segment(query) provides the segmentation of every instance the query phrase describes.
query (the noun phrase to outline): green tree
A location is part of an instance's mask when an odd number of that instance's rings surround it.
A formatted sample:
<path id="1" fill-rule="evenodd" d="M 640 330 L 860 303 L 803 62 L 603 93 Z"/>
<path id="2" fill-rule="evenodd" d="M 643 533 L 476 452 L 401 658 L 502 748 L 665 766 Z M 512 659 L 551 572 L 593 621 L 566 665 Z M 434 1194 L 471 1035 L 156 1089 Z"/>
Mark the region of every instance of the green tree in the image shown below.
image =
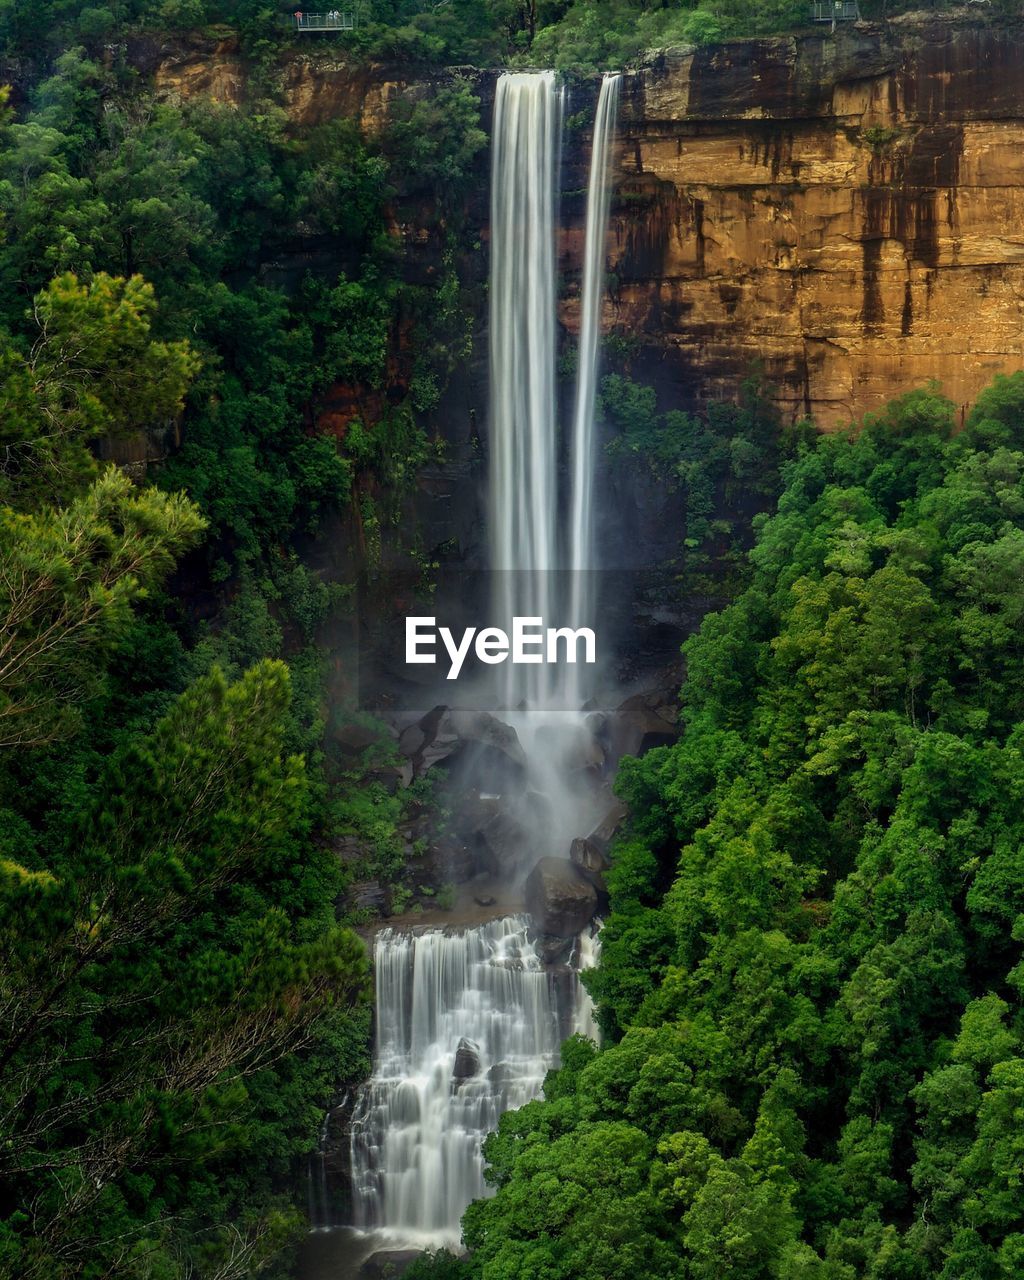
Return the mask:
<path id="1" fill-rule="evenodd" d="M 179 414 L 186 390 L 198 369 L 198 359 L 186 341 L 165 343 L 151 337 L 156 303 L 152 287 L 136 275 L 127 281 L 100 273 L 85 285 L 70 273 L 56 278 L 33 300 L 34 340 L 27 358 L 10 347 L 0 357 L 0 445 L 3 449 L 2 480 L 7 500 L 70 495 L 96 470 L 88 445 L 99 436 L 130 433 Z"/>
<path id="2" fill-rule="evenodd" d="M 233 1153 L 250 1151 L 259 1128 L 250 1128 L 262 1081 L 320 1035 L 319 1026 L 361 999 L 367 974 L 362 946 L 352 934 L 310 917 L 290 884 L 300 863 L 307 796 L 302 760 L 280 755 L 290 687 L 283 663 L 263 663 L 231 685 L 216 671 L 184 694 L 151 736 L 126 748 L 110 762 L 82 813 L 70 844 L 31 866 L 5 860 L 0 873 L 0 928 L 6 960 L 0 990 L 0 1114 L 3 1128 L 0 1180 L 9 1212 L 0 1236 L 0 1275 L 69 1278 L 99 1264 L 124 1274 L 152 1274 L 153 1256 L 200 1255 L 212 1274 L 238 1275 L 290 1227 L 270 1201 L 245 1205 L 236 1230 L 221 1230 L 216 1217 L 225 1195 L 196 1192 Z"/>
<path id="3" fill-rule="evenodd" d="M 38 745 L 67 734 L 80 723 L 80 705 L 104 676 L 104 659 L 128 624 L 132 606 L 167 575 L 179 554 L 196 543 L 205 524 L 192 504 L 182 496 L 135 488 L 123 473 L 110 469 L 64 509 L 44 509 L 26 516 L 0 507 L 0 745 Z"/>

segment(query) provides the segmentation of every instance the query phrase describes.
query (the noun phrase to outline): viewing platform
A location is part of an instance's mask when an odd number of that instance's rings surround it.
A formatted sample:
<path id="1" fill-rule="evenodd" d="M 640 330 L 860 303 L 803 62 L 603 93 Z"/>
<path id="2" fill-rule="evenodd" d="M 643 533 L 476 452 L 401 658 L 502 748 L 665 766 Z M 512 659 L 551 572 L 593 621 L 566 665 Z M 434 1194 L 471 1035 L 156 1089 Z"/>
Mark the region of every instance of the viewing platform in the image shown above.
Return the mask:
<path id="1" fill-rule="evenodd" d="M 860 19 L 859 5 L 857 0 L 813 0 L 811 7 L 811 16 L 813 22 L 830 23 L 857 21 Z"/>
<path id="2" fill-rule="evenodd" d="M 301 10 L 294 13 L 291 20 L 298 32 L 317 32 L 350 31 L 356 28 L 356 15 L 354 10 L 336 11 L 317 13 L 307 13 Z"/>

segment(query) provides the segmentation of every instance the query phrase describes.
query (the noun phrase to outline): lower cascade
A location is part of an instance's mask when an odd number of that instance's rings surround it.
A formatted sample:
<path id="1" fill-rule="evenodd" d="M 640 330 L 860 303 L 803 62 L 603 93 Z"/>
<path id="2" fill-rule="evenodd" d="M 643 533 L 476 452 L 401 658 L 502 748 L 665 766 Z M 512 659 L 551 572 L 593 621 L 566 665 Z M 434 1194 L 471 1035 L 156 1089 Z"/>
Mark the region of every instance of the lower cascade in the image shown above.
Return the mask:
<path id="1" fill-rule="evenodd" d="M 597 938 L 586 935 L 577 943 L 569 964 L 546 968 L 530 938 L 530 919 L 518 914 L 462 930 L 380 931 L 375 946 L 377 1040 L 373 1075 L 360 1092 L 353 1115 L 351 1141 L 354 1221 L 357 1227 L 382 1231 L 406 1242 L 436 1246 L 460 1241 L 460 1217 L 471 1200 L 486 1194 L 481 1144 L 506 1110 L 524 1105 L 539 1094 L 546 1072 L 557 1064 L 560 1042 L 576 1031 L 595 1036 L 591 1002 L 579 979 L 579 970 L 594 962 Z"/>

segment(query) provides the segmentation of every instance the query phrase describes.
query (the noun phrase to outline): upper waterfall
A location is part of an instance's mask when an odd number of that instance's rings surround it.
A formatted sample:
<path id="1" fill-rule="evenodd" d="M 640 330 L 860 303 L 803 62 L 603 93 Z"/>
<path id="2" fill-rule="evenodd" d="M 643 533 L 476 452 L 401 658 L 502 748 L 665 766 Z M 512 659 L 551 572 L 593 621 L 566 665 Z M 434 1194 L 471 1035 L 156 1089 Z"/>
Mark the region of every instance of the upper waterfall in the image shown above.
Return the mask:
<path id="1" fill-rule="evenodd" d="M 571 573 L 571 614 L 574 625 L 591 625 L 595 616 L 594 572 L 597 568 L 593 508 L 596 398 L 600 356 L 601 315 L 605 284 L 605 249 L 611 197 L 610 162 L 615 130 L 621 76 L 609 73 L 602 81 L 595 121 L 589 177 L 581 305 L 576 401 L 571 444 L 571 473 L 572 487 L 569 538 L 569 566 Z M 578 687 L 578 668 L 572 670 Z"/>
<path id="2" fill-rule="evenodd" d="M 514 616 L 551 617 L 551 573 L 558 565 L 556 421 L 556 329 L 555 224 L 558 200 L 558 173 L 563 97 L 553 72 L 502 75 L 497 83 L 492 151 L 490 309 L 490 438 L 489 525 L 495 604 L 500 625 L 509 627 Z M 552 670 L 545 666 L 509 666 L 504 697 L 511 704 L 545 705 L 551 696 Z"/>

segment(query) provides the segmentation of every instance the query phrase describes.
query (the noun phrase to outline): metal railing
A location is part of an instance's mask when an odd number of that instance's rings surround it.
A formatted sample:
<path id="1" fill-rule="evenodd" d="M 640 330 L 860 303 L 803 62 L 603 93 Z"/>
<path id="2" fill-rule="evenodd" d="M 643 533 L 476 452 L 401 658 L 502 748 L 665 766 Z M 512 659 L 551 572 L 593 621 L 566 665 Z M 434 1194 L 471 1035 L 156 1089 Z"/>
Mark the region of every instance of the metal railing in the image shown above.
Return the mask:
<path id="1" fill-rule="evenodd" d="M 811 7 L 812 20 L 816 22 L 826 22 L 830 23 L 859 20 L 860 16 L 857 0 L 813 0 Z"/>
<path id="2" fill-rule="evenodd" d="M 298 31 L 347 31 L 354 30 L 356 25 L 356 16 L 354 11 L 350 10 L 342 11 L 335 10 L 321 13 L 308 13 L 298 10 L 293 16 L 293 21 Z"/>

